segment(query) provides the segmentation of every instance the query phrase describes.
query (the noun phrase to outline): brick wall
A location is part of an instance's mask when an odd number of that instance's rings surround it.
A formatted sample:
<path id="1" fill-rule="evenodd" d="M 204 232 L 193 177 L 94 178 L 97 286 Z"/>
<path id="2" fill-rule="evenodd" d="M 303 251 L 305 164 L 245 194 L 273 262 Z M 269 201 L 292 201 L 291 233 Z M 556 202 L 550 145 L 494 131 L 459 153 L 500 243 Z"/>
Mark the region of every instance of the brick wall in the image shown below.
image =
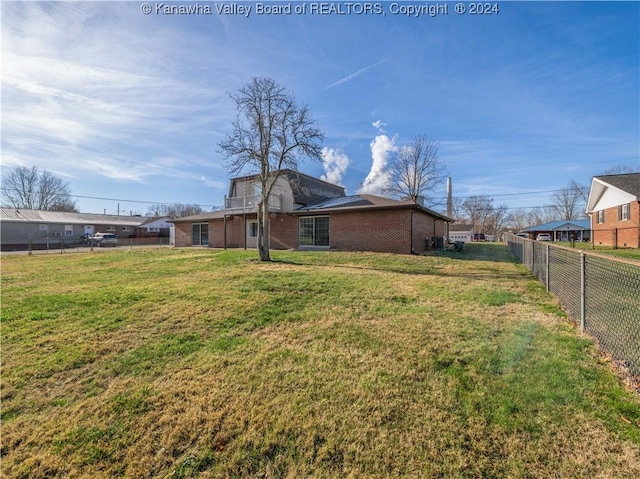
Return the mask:
<path id="1" fill-rule="evenodd" d="M 293 249 L 298 247 L 298 218 L 289 215 L 272 213 L 270 221 L 271 233 L 271 249 Z M 226 224 L 226 246 L 229 248 L 245 248 L 246 221 L 254 220 L 258 219 L 256 214 L 243 216 L 239 215 L 228 218 Z M 224 219 L 209 220 L 209 243 L 210 247 L 221 248 L 225 248 L 224 233 Z M 255 247 L 255 244 L 246 244 L 250 248 Z"/>
<path id="2" fill-rule="evenodd" d="M 422 253 L 431 246 L 431 239 L 435 236 L 443 237 L 445 223 L 417 210 L 401 209 L 337 213 L 332 213 L 330 218 L 330 247 L 336 250 L 386 252 L 404 254 L 410 254 L 412 250 L 417 253 Z M 297 249 L 299 244 L 299 217 L 283 214 L 271 214 L 271 249 Z M 245 220 L 255 219 L 256 215 L 236 216 L 226 221 L 226 247 L 231 248 L 244 248 Z M 209 247 L 224 248 L 224 219 L 209 220 Z M 176 223 L 175 245 L 179 247 L 192 246 L 192 223 Z"/>
<path id="3" fill-rule="evenodd" d="M 431 245 L 430 241 L 433 236 L 444 237 L 444 222 L 419 211 L 407 209 L 400 210 L 384 210 L 365 212 L 341 213 L 332 213 L 330 223 L 330 243 L 332 249 L 358 251 L 387 252 L 401 254 L 410 254 L 412 250 L 417 253 L 422 253 Z"/>
<path id="4" fill-rule="evenodd" d="M 299 242 L 299 218 L 294 216 L 283 214 L 272 214 L 270 226 L 271 230 L 271 241 L 270 245 L 272 249 L 294 249 L 298 248 Z"/>
<path id="5" fill-rule="evenodd" d="M 616 247 L 625 247 L 640 248 L 640 202 L 630 203 L 630 219 L 623 221 L 618 220 L 618 206 L 604 210 L 604 222 L 599 224 L 597 221 L 597 211 L 592 214 L 593 241 L 595 245 L 602 245 Z"/>
<path id="6" fill-rule="evenodd" d="M 188 222 L 176 222 L 175 225 L 175 247 L 183 247 L 192 246 L 192 223 Z"/>
<path id="7" fill-rule="evenodd" d="M 409 210 L 388 210 L 384 211 L 342 213 L 332 213 L 330 220 L 330 242 L 331 248 L 350 251 L 363 251 L 386 252 L 406 254 L 410 253 L 409 222 Z"/>

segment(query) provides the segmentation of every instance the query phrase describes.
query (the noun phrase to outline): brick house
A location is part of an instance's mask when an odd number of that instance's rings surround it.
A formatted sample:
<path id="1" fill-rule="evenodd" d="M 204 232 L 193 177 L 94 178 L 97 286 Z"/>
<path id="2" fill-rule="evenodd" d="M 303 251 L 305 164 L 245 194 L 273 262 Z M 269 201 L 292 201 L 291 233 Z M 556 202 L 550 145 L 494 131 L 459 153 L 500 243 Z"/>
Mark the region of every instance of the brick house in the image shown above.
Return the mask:
<path id="1" fill-rule="evenodd" d="M 640 248 L 640 173 L 627 174 L 609 175 L 593 177 L 588 199 L 586 212 L 591 217 L 592 241 L 594 245 L 600 245 L 611 246 L 615 248 L 621 247 Z"/>
<path id="2" fill-rule="evenodd" d="M 346 196 L 344 188 L 291 170 L 284 170 L 282 175 L 278 178 L 269 202 L 271 235 L 270 244 L 272 249 L 306 249 L 385 252 L 406 254 L 421 253 L 434 246 L 442 247 L 447 236 L 447 227 L 451 219 L 416 203 L 395 200 L 367 194 Z M 175 219 L 175 246 L 205 246 L 221 248 L 256 248 L 258 226 L 256 210 L 259 197 L 258 178 L 254 175 L 231 179 L 229 196 L 225 198 L 225 208 L 219 211 Z"/>
<path id="3" fill-rule="evenodd" d="M 549 234 L 552 241 L 568 242 L 573 240 L 578 242 L 589 241 L 591 225 L 590 220 L 560 220 L 530 227 L 523 229 L 523 232 L 528 234 L 530 239 L 536 239 L 538 234 L 545 233 Z"/>

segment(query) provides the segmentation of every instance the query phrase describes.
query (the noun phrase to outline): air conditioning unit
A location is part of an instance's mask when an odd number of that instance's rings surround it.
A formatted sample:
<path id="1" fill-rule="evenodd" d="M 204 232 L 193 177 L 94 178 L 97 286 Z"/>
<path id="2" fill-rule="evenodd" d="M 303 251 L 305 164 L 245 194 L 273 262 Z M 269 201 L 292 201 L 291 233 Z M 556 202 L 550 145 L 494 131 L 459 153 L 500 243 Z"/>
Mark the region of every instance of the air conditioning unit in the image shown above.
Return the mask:
<path id="1" fill-rule="evenodd" d="M 56 237 L 61 237 L 62 235 L 63 234 L 59 232 L 55 232 L 54 235 Z"/>

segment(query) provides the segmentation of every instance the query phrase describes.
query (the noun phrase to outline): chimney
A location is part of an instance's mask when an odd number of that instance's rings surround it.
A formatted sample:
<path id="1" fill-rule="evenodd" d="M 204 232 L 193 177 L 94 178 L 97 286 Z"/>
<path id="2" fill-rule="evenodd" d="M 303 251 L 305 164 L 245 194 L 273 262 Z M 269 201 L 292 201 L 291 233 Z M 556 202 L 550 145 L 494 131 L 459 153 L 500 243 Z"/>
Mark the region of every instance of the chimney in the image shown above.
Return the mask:
<path id="1" fill-rule="evenodd" d="M 452 218 L 453 214 L 452 190 L 452 184 L 451 177 L 447 177 L 446 190 L 447 188 L 447 216 L 451 218 Z"/>

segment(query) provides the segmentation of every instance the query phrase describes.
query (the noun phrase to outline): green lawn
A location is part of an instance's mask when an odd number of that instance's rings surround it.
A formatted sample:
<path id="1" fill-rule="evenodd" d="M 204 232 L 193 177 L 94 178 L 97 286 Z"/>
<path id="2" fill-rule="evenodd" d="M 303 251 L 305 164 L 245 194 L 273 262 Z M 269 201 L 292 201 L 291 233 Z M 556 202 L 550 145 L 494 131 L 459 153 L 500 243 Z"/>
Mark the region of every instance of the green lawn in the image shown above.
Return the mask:
<path id="1" fill-rule="evenodd" d="M 636 260 L 640 261 L 640 249 L 636 248 L 624 248 L 614 249 L 611 247 L 597 246 L 593 246 L 589 243 L 582 243 L 576 242 L 574 246 L 572 246 L 570 242 L 557 242 L 553 244 L 569 247 L 574 247 L 576 249 L 582 249 L 586 251 L 593 251 L 600 253 L 619 257 L 623 258 Z"/>
<path id="2" fill-rule="evenodd" d="M 616 375 L 587 338 L 582 338 L 542 286 L 499 244 L 467 244 L 464 251 L 423 257 L 361 253 L 273 252 L 273 263 L 259 263 L 256 252 L 197 249 L 136 250 L 81 254 L 2 257 L 2 478 L 81 478 L 146 477 L 383 478 L 398 477 L 631 478 L 640 476 L 640 399 Z"/>

